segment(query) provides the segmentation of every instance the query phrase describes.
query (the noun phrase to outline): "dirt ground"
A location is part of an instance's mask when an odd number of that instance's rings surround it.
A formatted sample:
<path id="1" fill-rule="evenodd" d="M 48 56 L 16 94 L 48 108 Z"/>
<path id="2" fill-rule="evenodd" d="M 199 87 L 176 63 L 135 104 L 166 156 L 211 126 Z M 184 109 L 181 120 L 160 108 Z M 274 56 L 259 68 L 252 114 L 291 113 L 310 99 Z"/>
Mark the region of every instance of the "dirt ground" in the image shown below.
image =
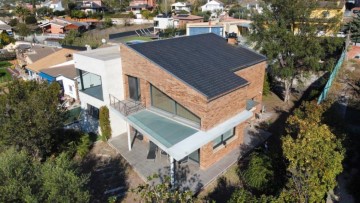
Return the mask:
<path id="1" fill-rule="evenodd" d="M 91 202 L 108 202 L 109 197 L 116 197 L 118 202 L 139 202 L 133 199 L 138 197 L 131 192 L 130 193 L 131 188 L 136 188 L 140 184 L 144 183 L 142 179 L 137 175 L 122 157 L 119 153 L 108 144 L 101 141 L 95 143 L 87 157 L 83 161 L 82 165 L 85 173 L 90 173 L 90 181 L 89 185 L 92 197 Z"/>

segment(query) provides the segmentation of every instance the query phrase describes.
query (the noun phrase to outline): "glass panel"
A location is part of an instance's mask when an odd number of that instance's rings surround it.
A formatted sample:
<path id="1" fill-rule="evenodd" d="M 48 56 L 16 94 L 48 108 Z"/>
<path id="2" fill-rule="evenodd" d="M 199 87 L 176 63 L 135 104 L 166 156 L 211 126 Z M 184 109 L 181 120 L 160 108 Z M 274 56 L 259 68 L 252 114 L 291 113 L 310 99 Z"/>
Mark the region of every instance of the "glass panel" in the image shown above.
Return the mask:
<path id="1" fill-rule="evenodd" d="M 188 156 L 189 158 L 190 159 L 196 162 L 197 163 L 199 163 L 200 159 L 199 152 L 200 154 L 200 150 L 197 150 L 195 151 Z"/>
<path id="2" fill-rule="evenodd" d="M 101 76 L 88 72 L 81 70 L 78 69 L 77 71 L 79 75 L 79 77 L 77 78 L 79 90 L 86 94 L 87 94 L 101 100 L 103 100 L 102 84 L 101 77 Z"/>
<path id="3" fill-rule="evenodd" d="M 223 134 L 223 140 L 225 141 L 229 139 L 234 136 L 234 128 L 231 129 Z"/>
<path id="4" fill-rule="evenodd" d="M 176 114 L 182 117 L 195 122 L 198 123 L 200 123 L 200 118 L 195 115 L 191 112 L 179 104 L 177 102 L 176 107 Z"/>
<path id="5" fill-rule="evenodd" d="M 152 104 L 153 106 L 165 111 L 175 114 L 175 101 L 173 100 L 169 97 L 153 86 L 151 86 L 151 92 Z"/>
<path id="6" fill-rule="evenodd" d="M 221 145 L 222 143 L 222 135 L 217 138 L 213 140 L 213 148 L 215 148 Z"/>
<path id="7" fill-rule="evenodd" d="M 134 100 L 137 101 L 140 99 L 139 85 L 138 78 L 134 77 L 128 76 L 129 90 L 129 97 Z"/>

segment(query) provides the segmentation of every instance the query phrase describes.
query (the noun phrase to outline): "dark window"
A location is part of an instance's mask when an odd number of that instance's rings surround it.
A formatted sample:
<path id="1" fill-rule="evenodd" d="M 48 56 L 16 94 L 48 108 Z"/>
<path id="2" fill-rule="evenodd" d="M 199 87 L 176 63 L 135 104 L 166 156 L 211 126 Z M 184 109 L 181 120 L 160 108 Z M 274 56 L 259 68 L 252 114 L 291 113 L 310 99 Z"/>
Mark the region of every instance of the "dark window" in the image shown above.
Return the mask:
<path id="1" fill-rule="evenodd" d="M 129 95 L 130 99 L 132 99 L 136 101 L 139 101 L 140 97 L 140 86 L 139 79 L 135 77 L 129 76 L 128 77 L 129 91 Z"/>
<path id="2" fill-rule="evenodd" d="M 223 134 L 217 138 L 213 140 L 213 147 L 214 149 L 224 144 L 224 142 L 225 142 L 231 138 L 234 137 L 235 133 L 235 128 L 233 128 Z"/>
<path id="3" fill-rule="evenodd" d="M 99 109 L 89 104 L 87 104 L 87 111 L 88 115 L 92 116 L 94 118 L 99 119 Z"/>
<path id="4" fill-rule="evenodd" d="M 194 122 L 200 124 L 200 118 L 181 105 L 179 104 L 168 96 L 155 87 L 151 85 L 151 96 L 152 106 L 170 113 L 186 119 Z"/>

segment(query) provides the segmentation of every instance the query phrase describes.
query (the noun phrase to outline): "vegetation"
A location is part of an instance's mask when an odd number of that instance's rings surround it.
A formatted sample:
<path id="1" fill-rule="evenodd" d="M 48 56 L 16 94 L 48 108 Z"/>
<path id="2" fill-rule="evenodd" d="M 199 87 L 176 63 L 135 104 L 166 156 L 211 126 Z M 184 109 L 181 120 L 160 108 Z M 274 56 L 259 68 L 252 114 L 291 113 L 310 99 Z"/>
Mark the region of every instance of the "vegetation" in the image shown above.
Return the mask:
<path id="1" fill-rule="evenodd" d="M 6 32 L 2 32 L 0 35 L 0 48 L 2 48 L 7 45 L 11 43 L 14 43 L 15 41 L 15 39 L 9 36 Z"/>
<path id="2" fill-rule="evenodd" d="M 347 33 L 351 34 L 351 40 L 356 43 L 360 41 L 360 14 L 357 14 L 357 16 L 353 18 L 354 19 L 345 25 L 346 31 Z"/>
<path id="3" fill-rule="evenodd" d="M 34 81 L 25 82 L 16 80 L 7 86 L 7 91 L 3 91 L 0 97 L 0 111 L 2 116 L 0 118 L 0 128 L 2 129 L 0 135 L 0 145 L 8 146 L 16 146 L 17 149 L 24 149 L 30 154 L 35 157 L 42 158 L 49 155 L 57 146 L 57 141 L 60 139 L 58 130 L 62 128 L 65 118 L 65 114 L 59 107 L 59 95 L 60 87 L 56 82 L 49 85 L 45 83 L 38 83 Z"/>
<path id="4" fill-rule="evenodd" d="M 46 7 L 42 7 L 38 9 L 37 8 L 36 12 L 39 17 L 50 16 L 54 15 L 52 14 L 54 13 L 52 8 Z"/>
<path id="5" fill-rule="evenodd" d="M 269 75 L 268 77 L 267 73 L 265 73 L 263 87 L 263 93 L 261 93 L 265 96 L 269 95 L 271 92 L 270 84 L 269 79 Z"/>
<path id="6" fill-rule="evenodd" d="M 15 29 L 20 36 L 25 37 L 31 34 L 31 31 L 29 27 L 24 23 L 18 23 Z"/>
<path id="7" fill-rule="evenodd" d="M 33 159 L 24 151 L 17 151 L 13 148 L 10 148 L 0 153 L 0 201 L 3 202 L 88 202 L 90 198 L 89 193 L 84 189 L 88 181 L 88 176 L 80 175 L 79 174 L 73 162 L 64 154 L 62 154 L 56 158 L 47 161 L 43 164 Z"/>
<path id="8" fill-rule="evenodd" d="M 35 16 L 33 15 L 28 15 L 30 16 L 26 16 L 25 21 L 26 24 L 36 24 L 37 22 L 37 20 Z"/>
<path id="9" fill-rule="evenodd" d="M 59 42 L 63 45 L 82 46 L 89 45 L 93 48 L 95 48 L 99 47 L 102 43 L 101 40 L 106 37 L 105 36 L 87 33 L 81 33 L 75 30 L 70 30 L 70 32 L 65 36 L 66 37 Z"/>
<path id="10" fill-rule="evenodd" d="M 113 26 L 113 24 L 111 18 L 105 18 L 103 25 L 104 25 L 104 28 L 108 28 Z"/>
<path id="11" fill-rule="evenodd" d="M 266 55 L 271 64 L 271 73 L 282 81 L 284 89 L 284 101 L 289 102 L 291 92 L 290 92 L 294 79 L 301 74 L 312 71 L 326 70 L 328 63 L 319 63 L 320 60 L 325 61 L 327 49 L 321 45 L 321 39 L 316 36 L 319 34 L 318 26 L 311 17 L 311 15 L 318 3 L 314 0 L 295 1 L 285 0 L 264 0 L 263 14 L 253 14 L 252 32 L 249 37 L 249 42 L 253 44 L 255 49 L 259 50 Z M 329 20 L 333 23 L 326 23 L 330 27 L 323 26 L 326 31 L 332 30 L 337 31 L 332 25 L 338 25 L 340 18 L 335 17 Z M 338 47 L 343 45 L 336 40 L 330 40 L 328 46 L 333 47 Z"/>
<path id="12" fill-rule="evenodd" d="M 83 158 L 87 155 L 90 150 L 90 148 L 92 143 L 90 139 L 90 136 L 87 134 L 85 134 L 81 137 L 80 142 L 77 147 L 77 154 L 82 158 Z"/>
<path id="13" fill-rule="evenodd" d="M 103 141 L 107 141 L 111 136 L 111 128 L 109 114 L 109 110 L 106 106 L 102 106 L 100 109 L 99 116 L 99 124 L 101 131 L 101 137 Z"/>
<path id="14" fill-rule="evenodd" d="M 21 19 L 24 24 L 25 22 L 25 18 L 31 13 L 30 10 L 22 6 L 17 6 L 14 11 L 14 12 L 16 15 L 17 16 Z"/>
<path id="15" fill-rule="evenodd" d="M 140 196 L 141 200 L 141 202 L 151 203 L 156 202 L 162 203 L 169 202 L 190 203 L 194 201 L 193 197 L 192 196 L 192 192 L 188 190 L 182 191 L 172 188 L 171 184 L 170 183 L 170 177 L 166 176 L 167 177 L 163 177 L 163 182 L 159 184 L 141 184 L 131 191 Z M 160 177 L 158 175 L 154 175 L 149 177 L 148 176 L 148 181 L 151 181 Z"/>

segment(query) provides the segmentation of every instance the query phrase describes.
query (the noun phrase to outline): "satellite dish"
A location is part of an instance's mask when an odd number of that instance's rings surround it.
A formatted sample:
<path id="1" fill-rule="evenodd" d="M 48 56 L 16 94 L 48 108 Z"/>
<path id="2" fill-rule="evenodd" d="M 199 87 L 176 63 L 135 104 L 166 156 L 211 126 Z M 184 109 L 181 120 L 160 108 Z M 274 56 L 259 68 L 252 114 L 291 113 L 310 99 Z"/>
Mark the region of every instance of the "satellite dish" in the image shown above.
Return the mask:
<path id="1" fill-rule="evenodd" d="M 103 39 L 101 40 L 103 44 L 106 44 L 106 39 Z"/>

